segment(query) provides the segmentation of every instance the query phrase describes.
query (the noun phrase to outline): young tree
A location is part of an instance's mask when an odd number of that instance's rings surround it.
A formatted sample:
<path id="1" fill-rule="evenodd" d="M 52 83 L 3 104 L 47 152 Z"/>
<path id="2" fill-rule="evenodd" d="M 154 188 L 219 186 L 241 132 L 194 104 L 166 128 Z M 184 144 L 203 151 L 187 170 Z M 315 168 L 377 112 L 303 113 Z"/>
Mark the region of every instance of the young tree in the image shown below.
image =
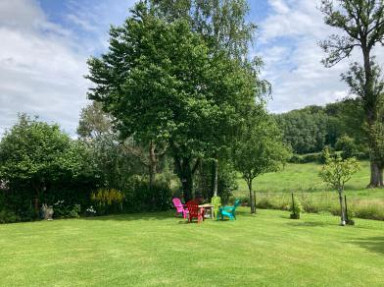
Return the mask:
<path id="1" fill-rule="evenodd" d="M 267 115 L 264 111 L 254 112 L 251 118 L 245 126 L 239 141 L 234 145 L 233 160 L 235 168 L 241 173 L 243 178 L 246 182 L 249 190 L 251 209 L 251 213 L 256 213 L 256 193 L 252 189 L 252 181 L 258 176 L 265 173 L 278 171 L 283 164 L 287 161 L 290 156 L 289 150 L 283 145 L 281 133 L 273 119 Z"/>
<path id="2" fill-rule="evenodd" d="M 357 48 L 361 50 L 363 58 L 363 64 L 354 63 L 348 73 L 342 77 L 350 86 L 352 91 L 362 99 L 365 113 L 365 118 L 368 125 L 368 139 L 371 152 L 371 177 L 369 185 L 371 187 L 383 186 L 382 178 L 383 170 L 379 161 L 376 146 L 375 126 L 378 119 L 378 112 L 377 110 L 380 96 L 383 92 L 384 86 L 380 73 L 380 69 L 375 62 L 373 55 L 373 50 L 376 45 L 384 45 L 384 0 L 322 0 L 321 10 L 324 14 L 326 24 L 341 29 L 345 34 L 344 36 L 332 35 L 328 40 L 321 43 L 321 46 L 328 55 L 323 61 L 325 67 L 332 67 L 344 59 L 350 56 L 353 50 Z"/>
<path id="3" fill-rule="evenodd" d="M 351 179 L 352 175 L 358 171 L 359 165 L 355 158 L 351 158 L 343 160 L 339 154 L 335 157 L 330 156 L 329 152 L 325 152 L 325 158 L 326 162 L 319 174 L 319 175 L 323 180 L 325 182 L 338 192 L 339 198 L 341 217 L 341 225 L 346 225 L 346 219 L 345 208 L 343 202 L 343 195 L 345 184 Z"/>
<path id="4" fill-rule="evenodd" d="M 257 88 L 254 75 L 250 73 L 251 66 L 230 58 L 224 50 L 210 50 L 200 34 L 193 32 L 188 22 L 182 19 L 169 23 L 154 15 L 143 3 L 139 3 L 132 11 L 132 16 L 128 18 L 123 26 L 111 29 L 110 50 L 99 58 L 91 58 L 88 63 L 90 68 L 89 78 L 96 86 L 90 90 L 89 98 L 103 103 L 104 110 L 114 115 L 116 127 L 124 138 L 131 136 L 139 142 L 150 142 L 157 143 L 167 141 L 174 159 L 177 174 L 181 181 L 186 201 L 192 197 L 193 183 L 193 176 L 202 157 L 209 155 L 226 143 L 224 139 L 242 122 L 242 110 L 253 103 Z"/>

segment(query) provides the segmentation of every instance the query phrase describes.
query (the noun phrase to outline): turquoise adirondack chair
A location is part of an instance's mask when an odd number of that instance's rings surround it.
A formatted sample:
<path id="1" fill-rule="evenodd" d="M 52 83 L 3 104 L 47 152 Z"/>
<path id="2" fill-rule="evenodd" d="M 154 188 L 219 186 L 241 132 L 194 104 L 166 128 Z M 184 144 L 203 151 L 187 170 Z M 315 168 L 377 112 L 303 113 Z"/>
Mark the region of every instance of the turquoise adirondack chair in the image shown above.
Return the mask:
<path id="1" fill-rule="evenodd" d="M 225 206 L 220 208 L 219 210 L 219 214 L 222 220 L 223 220 L 226 215 L 227 218 L 228 216 L 230 220 L 236 219 L 236 213 L 235 215 L 236 209 L 239 205 L 241 200 L 237 199 L 234 204 L 233 206 Z"/>

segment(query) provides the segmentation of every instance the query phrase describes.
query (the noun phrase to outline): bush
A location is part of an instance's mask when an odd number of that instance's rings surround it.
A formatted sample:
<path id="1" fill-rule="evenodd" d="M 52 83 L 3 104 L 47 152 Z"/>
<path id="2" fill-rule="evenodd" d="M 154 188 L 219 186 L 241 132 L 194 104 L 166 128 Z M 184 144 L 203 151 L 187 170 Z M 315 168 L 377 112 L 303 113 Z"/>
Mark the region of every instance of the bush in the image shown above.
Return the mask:
<path id="1" fill-rule="evenodd" d="M 317 162 L 321 163 L 322 161 L 322 153 L 308 153 L 310 154 L 305 154 L 301 155 L 295 154 L 290 158 L 289 162 L 292 163 L 304 163 Z"/>
<path id="2" fill-rule="evenodd" d="M 289 210 L 291 211 L 290 218 L 293 219 L 300 219 L 301 214 L 302 210 L 302 206 L 300 201 L 292 194 L 292 199 L 291 203 L 290 208 Z"/>
<path id="3" fill-rule="evenodd" d="M 155 211 L 159 211 L 168 210 L 172 206 L 171 203 L 172 194 L 170 186 L 166 179 L 162 177 L 157 177 L 151 189 L 149 187 L 147 178 L 139 176 L 134 176 L 130 178 L 130 179 L 124 192 L 125 199 L 124 202 L 124 212 L 136 212 Z"/>
<path id="4" fill-rule="evenodd" d="M 70 205 L 66 205 L 64 200 L 60 200 L 53 204 L 54 214 L 54 218 L 76 218 L 80 217 L 79 213 L 81 212 L 81 205 L 79 204 Z"/>
<path id="5" fill-rule="evenodd" d="M 20 216 L 16 215 L 13 211 L 5 210 L 4 208 L 1 212 L 0 210 L 0 224 L 9 223 L 13 223 L 21 221 L 21 220 Z"/>
<path id="6" fill-rule="evenodd" d="M 337 141 L 335 146 L 336 150 L 341 151 L 343 159 L 352 158 L 357 151 L 357 148 L 355 143 L 353 139 L 346 135 L 342 135 Z"/>

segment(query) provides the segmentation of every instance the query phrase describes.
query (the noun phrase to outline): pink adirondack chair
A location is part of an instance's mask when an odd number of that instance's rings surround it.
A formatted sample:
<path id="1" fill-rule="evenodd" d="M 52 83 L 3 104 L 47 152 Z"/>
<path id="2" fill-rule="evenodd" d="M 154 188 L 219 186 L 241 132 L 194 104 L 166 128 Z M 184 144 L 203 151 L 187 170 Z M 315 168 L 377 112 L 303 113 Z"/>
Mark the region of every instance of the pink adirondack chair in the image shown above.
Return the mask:
<path id="1" fill-rule="evenodd" d="M 184 219 L 186 219 L 188 214 L 188 209 L 184 207 L 184 205 L 182 204 L 180 199 L 178 198 L 173 198 L 173 200 L 172 201 L 177 211 L 177 214 L 182 214 Z"/>

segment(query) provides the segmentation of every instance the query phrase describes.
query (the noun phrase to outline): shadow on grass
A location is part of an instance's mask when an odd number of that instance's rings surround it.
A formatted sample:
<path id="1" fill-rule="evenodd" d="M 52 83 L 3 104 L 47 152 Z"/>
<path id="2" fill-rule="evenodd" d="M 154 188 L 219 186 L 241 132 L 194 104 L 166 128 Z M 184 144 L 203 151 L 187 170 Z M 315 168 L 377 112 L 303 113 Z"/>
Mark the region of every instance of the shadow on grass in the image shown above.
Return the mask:
<path id="1" fill-rule="evenodd" d="M 362 238 L 348 243 L 350 243 L 355 244 L 366 249 L 377 253 L 384 254 L 384 236 L 380 237 L 376 237 Z"/>
<path id="2" fill-rule="evenodd" d="M 286 218 L 292 221 L 290 222 L 285 223 L 290 226 L 299 227 L 321 227 L 328 226 L 332 225 L 332 224 L 321 222 L 315 221 L 317 222 L 310 222 L 306 221 L 306 222 L 295 220 L 297 219 L 294 219 Z"/>
<path id="3" fill-rule="evenodd" d="M 121 214 L 117 214 L 101 216 L 87 217 L 81 218 L 84 220 L 95 221 L 93 220 L 104 221 L 123 221 L 144 220 L 150 221 L 155 220 L 168 220 L 171 218 L 183 220 L 183 218 L 181 217 L 176 217 L 174 212 L 166 211 L 162 212 L 151 212 L 139 213 Z"/>

